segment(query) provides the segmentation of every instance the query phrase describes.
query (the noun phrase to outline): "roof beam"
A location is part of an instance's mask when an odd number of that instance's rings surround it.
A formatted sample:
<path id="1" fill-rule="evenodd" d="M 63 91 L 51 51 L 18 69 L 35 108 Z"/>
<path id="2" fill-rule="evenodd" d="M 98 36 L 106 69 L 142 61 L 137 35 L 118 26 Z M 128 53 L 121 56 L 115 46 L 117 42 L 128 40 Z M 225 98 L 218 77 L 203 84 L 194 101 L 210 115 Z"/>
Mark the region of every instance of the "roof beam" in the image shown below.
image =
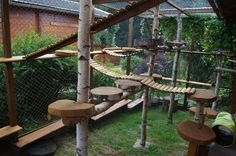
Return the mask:
<path id="1" fill-rule="evenodd" d="M 197 13 L 214 13 L 214 9 L 213 11 L 212 7 L 204 7 L 200 8 L 187 8 L 183 9 L 184 12 L 188 14 Z M 163 9 L 159 11 L 163 14 L 177 14 L 180 12 L 176 9 Z"/>
<path id="2" fill-rule="evenodd" d="M 176 9 L 181 13 L 186 14 L 184 15 L 191 16 L 189 15 L 182 9 L 173 2 L 171 0 L 167 0 L 166 4 L 167 2 L 168 4 Z"/>
<path id="3" fill-rule="evenodd" d="M 121 2 L 133 2 L 138 0 L 93 0 L 93 4 L 101 4 L 108 3 Z"/>

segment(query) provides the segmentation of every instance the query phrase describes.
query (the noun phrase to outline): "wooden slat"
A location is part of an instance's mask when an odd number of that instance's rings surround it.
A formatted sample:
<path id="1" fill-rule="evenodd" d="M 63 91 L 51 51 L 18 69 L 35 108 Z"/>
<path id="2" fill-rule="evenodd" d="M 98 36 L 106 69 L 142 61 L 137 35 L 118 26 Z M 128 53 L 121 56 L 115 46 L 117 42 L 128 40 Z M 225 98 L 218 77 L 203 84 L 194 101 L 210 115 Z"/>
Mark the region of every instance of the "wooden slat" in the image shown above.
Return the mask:
<path id="1" fill-rule="evenodd" d="M 7 126 L 0 128 L 0 140 L 5 138 L 20 131 L 21 130 L 23 129 L 19 126 L 17 125 L 15 126 Z"/>
<path id="2" fill-rule="evenodd" d="M 64 127 L 64 125 L 60 119 L 59 121 L 58 121 L 47 126 L 33 132 L 19 138 L 18 139 L 18 143 L 17 141 L 15 145 L 19 148 L 21 148 L 42 138 L 60 129 Z"/>
<path id="3" fill-rule="evenodd" d="M 133 101 L 126 106 L 130 109 L 131 109 L 135 107 L 143 102 L 143 99 L 141 98 L 136 99 L 135 101 Z"/>
<path id="4" fill-rule="evenodd" d="M 123 100 L 115 104 L 107 110 L 91 118 L 91 119 L 96 121 L 97 120 L 109 114 L 122 107 L 126 105 L 132 101 L 133 100 L 126 99 L 128 100 L 124 99 L 126 100 Z"/>

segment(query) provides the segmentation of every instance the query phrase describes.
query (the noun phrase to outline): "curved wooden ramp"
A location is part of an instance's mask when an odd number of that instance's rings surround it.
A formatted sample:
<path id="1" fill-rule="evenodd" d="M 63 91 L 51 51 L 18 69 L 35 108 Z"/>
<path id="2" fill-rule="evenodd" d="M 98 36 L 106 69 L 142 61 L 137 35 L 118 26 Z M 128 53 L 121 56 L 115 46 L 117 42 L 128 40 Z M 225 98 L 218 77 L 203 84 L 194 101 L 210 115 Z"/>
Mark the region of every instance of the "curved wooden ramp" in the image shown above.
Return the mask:
<path id="1" fill-rule="evenodd" d="M 104 74 L 105 75 L 118 79 L 127 79 L 137 81 L 141 81 L 142 84 L 151 88 L 155 90 L 159 90 L 165 92 L 173 93 L 184 94 L 193 94 L 197 91 L 196 90 L 195 88 L 189 88 L 191 87 L 186 88 L 178 87 L 174 87 L 167 85 L 160 84 L 154 81 L 155 80 L 151 77 L 139 76 L 134 76 L 136 75 L 131 76 L 123 75 L 112 72 L 103 67 L 95 61 L 92 59 L 90 59 L 90 63 L 91 67 L 100 72 Z"/>

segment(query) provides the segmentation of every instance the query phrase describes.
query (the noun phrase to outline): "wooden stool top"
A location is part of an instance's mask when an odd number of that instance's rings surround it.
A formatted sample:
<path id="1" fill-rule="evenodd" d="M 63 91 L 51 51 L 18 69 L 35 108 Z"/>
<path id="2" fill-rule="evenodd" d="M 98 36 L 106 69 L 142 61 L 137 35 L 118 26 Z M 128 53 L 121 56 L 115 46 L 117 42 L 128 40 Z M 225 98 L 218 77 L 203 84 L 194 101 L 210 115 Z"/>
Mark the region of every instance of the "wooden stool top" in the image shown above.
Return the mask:
<path id="1" fill-rule="evenodd" d="M 200 103 L 201 104 L 203 104 L 215 101 L 217 97 L 216 96 L 215 94 L 208 90 L 204 89 L 197 89 L 195 93 L 189 96 L 189 98 Z"/>
<path id="2" fill-rule="evenodd" d="M 205 107 L 204 110 L 204 116 L 206 116 L 210 119 L 215 119 L 218 113 L 214 110 L 209 107 Z M 196 107 L 192 107 L 190 108 L 189 109 L 189 113 L 193 115 L 195 115 L 196 111 Z"/>
<path id="3" fill-rule="evenodd" d="M 83 103 L 77 102 L 70 100 L 58 100 L 48 106 L 48 110 L 49 114 L 56 116 L 62 117 L 63 118 L 65 117 L 70 118 L 87 117 L 91 117 L 93 114 L 95 109 L 93 104 Z"/>
<path id="4" fill-rule="evenodd" d="M 123 79 L 119 79 L 115 81 L 116 86 L 117 85 L 120 85 L 130 87 L 137 87 L 141 86 L 141 83 L 137 81 Z"/>
<path id="5" fill-rule="evenodd" d="M 183 139 L 192 143 L 194 143 L 200 145 L 205 145 L 209 144 L 213 142 L 216 136 L 213 130 L 210 128 L 204 125 L 203 124 L 200 128 L 200 125 L 192 121 L 186 121 L 177 126 L 177 130 L 179 134 Z"/>
<path id="6" fill-rule="evenodd" d="M 98 87 L 96 88 L 95 88 L 90 91 L 91 93 L 91 94 L 99 96 L 107 96 L 120 95 L 123 91 L 121 89 L 114 87 Z"/>

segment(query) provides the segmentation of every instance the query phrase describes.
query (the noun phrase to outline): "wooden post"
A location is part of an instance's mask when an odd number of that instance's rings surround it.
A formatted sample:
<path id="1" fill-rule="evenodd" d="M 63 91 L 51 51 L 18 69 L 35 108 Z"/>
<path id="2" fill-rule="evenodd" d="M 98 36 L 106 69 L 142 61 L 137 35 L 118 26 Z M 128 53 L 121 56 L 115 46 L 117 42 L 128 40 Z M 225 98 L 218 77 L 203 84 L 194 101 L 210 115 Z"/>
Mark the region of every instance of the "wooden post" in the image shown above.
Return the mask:
<path id="1" fill-rule="evenodd" d="M 232 89 L 232 114 L 235 114 L 236 112 L 236 74 L 234 74 L 233 84 Z"/>
<path id="2" fill-rule="evenodd" d="M 172 73 L 172 83 L 171 83 L 173 87 L 176 87 L 177 74 L 178 64 L 179 60 L 180 50 L 177 50 L 174 59 L 174 61 Z M 172 123 L 173 122 L 172 118 L 173 112 L 174 103 L 175 99 L 175 95 L 176 94 L 172 93 L 170 95 L 170 101 L 168 113 L 168 123 Z M 182 18 L 180 12 L 177 17 L 177 39 L 175 39 L 179 42 L 181 42 L 182 25 Z"/>
<path id="3" fill-rule="evenodd" d="M 150 89 L 148 88 L 147 87 L 144 91 L 143 99 L 144 97 L 143 104 L 142 118 L 141 131 L 141 136 L 140 145 L 143 147 L 147 146 L 146 145 L 146 133 L 147 117 L 148 105 L 149 101 L 149 97 Z M 152 39 L 156 39 L 158 27 L 159 20 L 158 22 L 159 9 L 159 5 L 157 5 L 155 10 L 153 22 L 153 28 L 152 35 Z M 155 55 L 151 55 L 150 58 L 149 62 L 151 66 L 149 66 L 148 71 L 148 75 L 151 76 L 152 76 L 154 67 L 156 53 Z"/>
<path id="4" fill-rule="evenodd" d="M 191 77 L 192 69 L 192 54 L 190 53 L 188 53 L 188 59 L 187 74 L 186 81 L 190 81 Z M 193 51 L 194 50 L 195 38 L 195 34 L 193 31 L 192 35 L 192 39 L 191 44 L 190 51 Z M 184 100 L 183 105 L 185 110 L 187 110 L 188 105 L 187 100 L 187 94 L 184 94 Z M 188 84 L 187 82 L 185 87 L 188 88 L 189 86 L 189 82 Z"/>
<path id="5" fill-rule="evenodd" d="M 132 47 L 132 42 L 133 38 L 132 37 L 133 31 L 133 27 L 134 19 L 132 18 L 131 17 L 128 21 L 128 47 Z M 127 64 L 126 75 L 130 75 L 130 72 L 131 68 L 130 70 L 131 66 L 131 59 L 130 52 L 127 58 Z"/>
<path id="6" fill-rule="evenodd" d="M 218 101 L 219 97 L 218 99 L 220 89 L 221 81 L 221 77 L 222 71 L 220 70 L 216 70 L 216 80 L 215 89 L 215 93 L 217 97 L 216 101 L 214 101 L 212 105 L 212 108 L 214 111 L 217 105 Z M 222 68 L 222 54 L 221 52 L 217 52 L 217 66 L 218 68 Z"/>
<path id="7" fill-rule="evenodd" d="M 6 63 L 6 83 L 7 95 L 8 109 L 9 117 L 10 121 L 9 122 L 10 126 L 14 126 L 17 125 L 16 105 L 15 93 L 15 89 L 13 71 L 13 67 L 12 63 Z M 6 58 L 10 58 L 12 57 L 11 46 L 10 26 L 9 15 L 9 1 L 7 0 L 3 0 L 1 1 L 2 19 L 2 23 L 3 41 L 3 46 L 4 54 Z"/>
<path id="8" fill-rule="evenodd" d="M 80 102 L 84 102 L 88 103 L 89 98 L 90 78 L 90 66 L 89 62 L 90 58 L 90 30 L 92 11 L 93 6 L 92 4 L 92 0 L 80 0 L 80 14 L 79 18 L 78 37 L 78 74 L 77 95 L 77 101 Z M 88 154 L 87 148 L 88 146 L 88 118 L 81 118 L 80 122 L 76 125 L 77 130 L 77 141 L 76 150 L 77 156 L 87 156 Z"/>

